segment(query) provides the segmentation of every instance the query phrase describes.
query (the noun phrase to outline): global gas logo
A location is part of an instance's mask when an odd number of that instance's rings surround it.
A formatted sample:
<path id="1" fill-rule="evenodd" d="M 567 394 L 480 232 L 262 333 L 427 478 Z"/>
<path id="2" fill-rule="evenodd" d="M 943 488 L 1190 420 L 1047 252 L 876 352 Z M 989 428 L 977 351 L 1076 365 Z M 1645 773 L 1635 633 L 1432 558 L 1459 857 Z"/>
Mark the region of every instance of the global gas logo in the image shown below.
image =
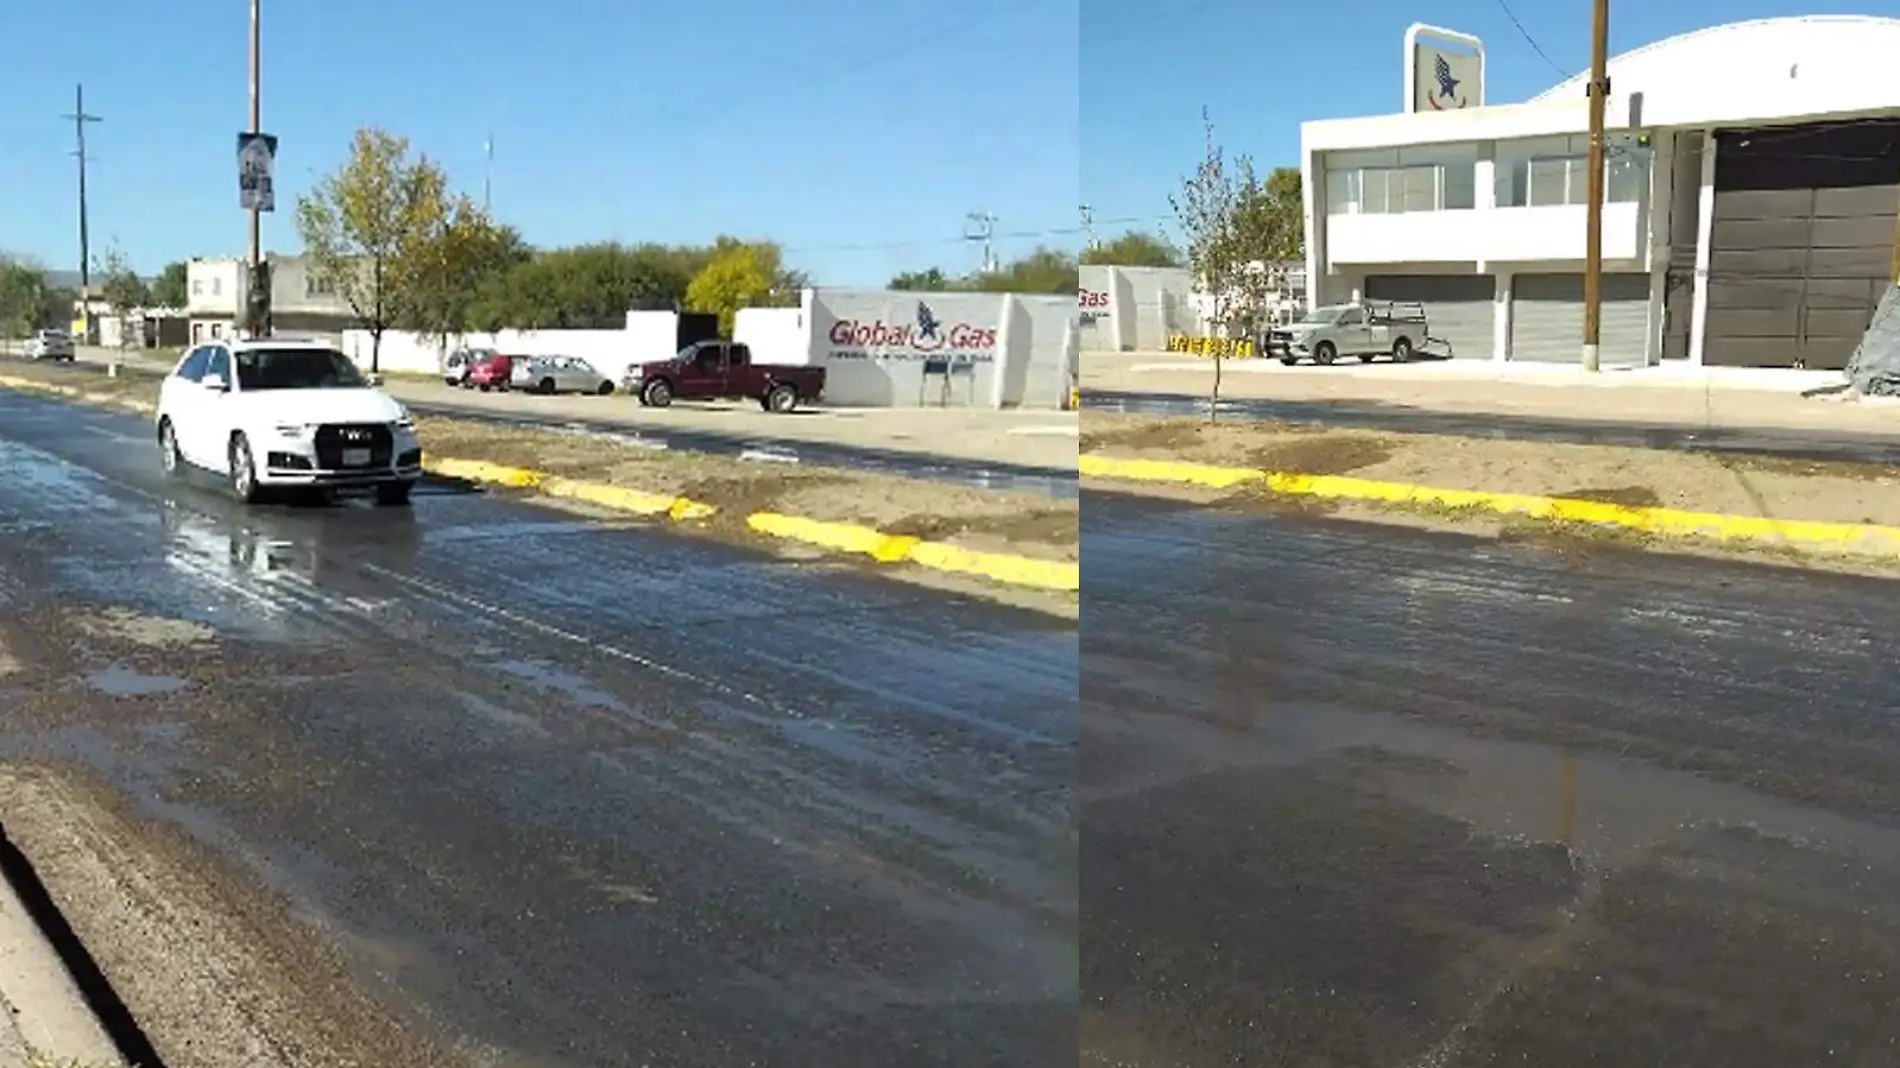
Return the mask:
<path id="1" fill-rule="evenodd" d="M 882 319 L 866 320 L 847 318 L 835 320 L 827 335 L 832 346 L 866 349 L 903 350 L 917 354 L 956 353 L 973 353 L 994 349 L 997 340 L 998 328 L 963 322 L 943 324 L 927 303 L 919 302 L 914 320 L 908 323 L 891 323 Z"/>

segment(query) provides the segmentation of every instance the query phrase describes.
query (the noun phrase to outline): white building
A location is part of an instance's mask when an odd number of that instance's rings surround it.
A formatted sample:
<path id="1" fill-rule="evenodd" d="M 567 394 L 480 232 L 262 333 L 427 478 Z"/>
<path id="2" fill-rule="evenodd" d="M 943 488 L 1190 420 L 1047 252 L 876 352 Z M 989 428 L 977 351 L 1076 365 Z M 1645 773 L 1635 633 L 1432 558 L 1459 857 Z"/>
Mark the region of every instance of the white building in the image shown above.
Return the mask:
<path id="1" fill-rule="evenodd" d="M 1818 16 L 1740 22 L 1670 38 L 1611 59 L 1601 350 L 1604 366 L 1680 361 L 1720 366 L 1841 368 L 1861 336 L 1888 281 L 1900 191 L 1900 80 L 1888 73 L 1900 47 L 1900 19 Z M 1580 359 L 1586 226 L 1587 74 L 1579 75 L 1524 104 L 1471 106 L 1302 125 L 1310 306 L 1359 298 L 1423 301 L 1457 358 L 1573 362 Z"/>
<path id="2" fill-rule="evenodd" d="M 272 268 L 272 318 L 274 327 L 283 332 L 340 338 L 343 331 L 354 323 L 355 317 L 347 302 L 319 277 L 306 257 L 266 254 Z M 193 258 L 187 262 L 187 307 L 192 343 L 235 334 L 242 319 L 249 278 L 247 260 L 232 258 Z"/>

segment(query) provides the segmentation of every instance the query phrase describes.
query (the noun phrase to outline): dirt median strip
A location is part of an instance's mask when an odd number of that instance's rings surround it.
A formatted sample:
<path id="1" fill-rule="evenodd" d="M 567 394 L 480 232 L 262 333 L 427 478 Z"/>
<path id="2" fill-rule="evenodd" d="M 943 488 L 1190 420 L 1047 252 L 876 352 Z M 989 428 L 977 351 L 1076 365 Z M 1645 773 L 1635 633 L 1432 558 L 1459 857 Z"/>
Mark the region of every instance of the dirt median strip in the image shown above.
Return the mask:
<path id="1" fill-rule="evenodd" d="M 1237 496 L 1262 495 L 1424 512 L 1442 520 L 1490 515 L 1532 520 L 1556 527 L 1608 528 L 1644 535 L 1752 545 L 1817 553 L 1900 559 L 1900 472 L 1886 465 L 1795 461 L 1767 457 L 1337 430 L 1310 427 L 1087 413 L 1079 471 L 1086 478 L 1201 487 Z"/>
<path id="2" fill-rule="evenodd" d="M 944 483 L 848 469 L 740 460 L 681 450 L 642 448 L 597 435 L 494 425 L 426 415 L 417 419 L 428 468 L 438 475 L 528 491 L 612 511 L 668 520 L 729 538 L 792 541 L 885 564 L 907 564 L 953 575 L 1056 593 L 1079 590 L 1079 522 L 1076 502 L 1054 501 L 1034 494 L 972 489 Z M 48 376 L 0 375 L 0 385 L 151 413 L 158 382 L 128 378 L 88 381 L 83 387 Z"/>

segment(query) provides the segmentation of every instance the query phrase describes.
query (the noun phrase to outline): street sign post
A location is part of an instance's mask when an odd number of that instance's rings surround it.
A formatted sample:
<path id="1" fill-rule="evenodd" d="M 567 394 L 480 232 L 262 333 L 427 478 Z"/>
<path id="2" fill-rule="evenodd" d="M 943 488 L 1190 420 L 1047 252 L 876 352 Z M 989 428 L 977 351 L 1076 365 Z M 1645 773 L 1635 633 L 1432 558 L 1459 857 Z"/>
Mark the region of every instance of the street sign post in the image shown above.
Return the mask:
<path id="1" fill-rule="evenodd" d="M 277 136 L 260 133 L 240 132 L 237 139 L 237 156 L 241 207 L 247 211 L 274 212 L 274 161 L 278 140 Z"/>

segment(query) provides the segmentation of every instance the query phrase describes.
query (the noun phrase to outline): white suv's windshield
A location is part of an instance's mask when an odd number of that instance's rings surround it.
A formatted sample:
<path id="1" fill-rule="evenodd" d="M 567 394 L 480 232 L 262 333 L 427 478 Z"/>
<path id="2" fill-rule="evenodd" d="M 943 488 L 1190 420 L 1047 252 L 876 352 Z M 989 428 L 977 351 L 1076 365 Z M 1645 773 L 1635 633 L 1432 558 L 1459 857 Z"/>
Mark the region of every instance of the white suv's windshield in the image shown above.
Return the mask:
<path id="1" fill-rule="evenodd" d="M 331 350 L 311 348 L 246 348 L 233 353 L 239 386 L 242 391 L 294 389 L 363 388 L 369 384 L 345 354 Z"/>

